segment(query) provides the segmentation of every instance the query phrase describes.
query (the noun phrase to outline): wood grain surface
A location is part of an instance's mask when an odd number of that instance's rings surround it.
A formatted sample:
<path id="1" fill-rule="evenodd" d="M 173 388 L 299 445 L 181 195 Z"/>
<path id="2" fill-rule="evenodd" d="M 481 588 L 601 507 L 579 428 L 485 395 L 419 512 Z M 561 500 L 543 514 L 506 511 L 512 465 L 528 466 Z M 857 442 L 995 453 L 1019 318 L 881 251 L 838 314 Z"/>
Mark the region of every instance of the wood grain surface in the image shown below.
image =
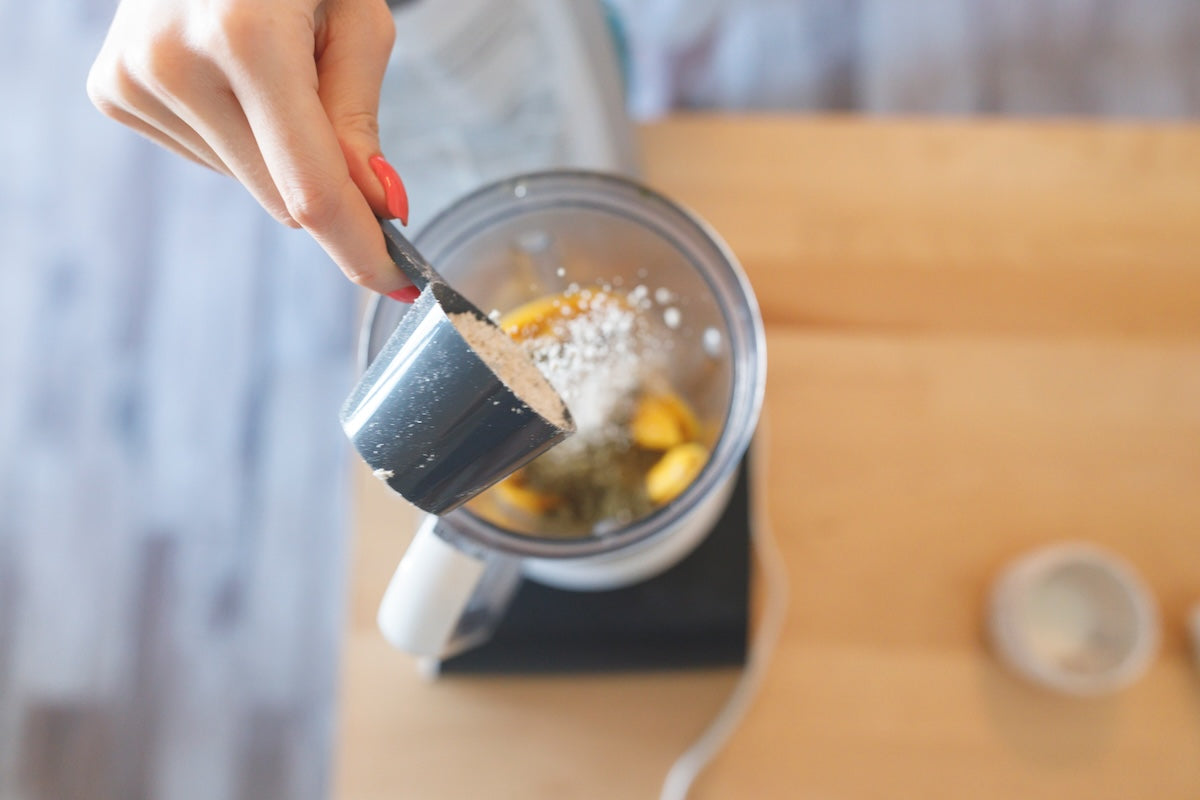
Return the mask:
<path id="1" fill-rule="evenodd" d="M 760 693 L 730 742 L 694 788 L 694 798 L 869 798 L 874 797 L 1191 798 L 1200 793 L 1200 681 L 1184 643 L 1183 614 L 1200 594 L 1200 217 L 1200 128 L 1077 124 L 870 122 L 848 119 L 728 118 L 682 117 L 643 130 L 649 180 L 711 221 L 739 255 L 763 304 L 770 360 L 764 432 L 767 517 L 781 547 L 792 587 L 784 632 Z M 362 474 L 352 617 L 344 658 L 337 795 L 344 798 L 468 796 L 572 798 L 655 797 L 669 765 L 711 718 L 733 683 L 728 671 L 563 679 L 453 677 L 429 685 L 408 658 L 388 651 L 372 628 L 373 609 L 411 526 L 406 510 Z M 1120 695 L 1090 700 L 1060 698 L 1012 678 L 990 655 L 984 635 L 985 598 L 991 579 L 1007 560 L 1037 545 L 1067 539 L 1096 541 L 1130 560 L 1151 586 L 1163 617 L 1162 653 L 1144 680 Z"/>
<path id="2" fill-rule="evenodd" d="M 1200 128 L 1044 123 L 964 124 L 750 121 L 739 126 L 702 118 L 650 129 L 643 143 L 656 183 L 695 206 L 727 237 L 763 299 L 770 339 L 768 513 L 783 548 L 793 588 L 786 633 L 762 694 L 727 750 L 697 786 L 695 797 L 1081 797 L 1195 797 L 1200 788 L 1200 681 L 1183 639 L 1184 609 L 1200 600 L 1200 260 Z M 989 580 L 1006 560 L 1038 544 L 1066 539 L 1098 541 L 1131 560 L 1152 587 L 1164 619 L 1163 653 L 1146 679 L 1122 696 L 1074 702 L 1031 689 L 1000 670 L 982 643 L 984 599 Z M 725 155 L 700 171 L 690 166 L 716 147 Z"/>

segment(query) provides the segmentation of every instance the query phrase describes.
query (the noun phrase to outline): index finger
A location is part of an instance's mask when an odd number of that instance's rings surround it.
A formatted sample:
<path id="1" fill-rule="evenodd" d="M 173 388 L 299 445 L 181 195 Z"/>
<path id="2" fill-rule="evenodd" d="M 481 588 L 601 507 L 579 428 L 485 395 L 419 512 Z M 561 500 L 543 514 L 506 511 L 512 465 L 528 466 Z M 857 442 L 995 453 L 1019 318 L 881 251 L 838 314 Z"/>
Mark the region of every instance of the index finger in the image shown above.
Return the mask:
<path id="1" fill-rule="evenodd" d="M 308 49 L 304 50 L 304 38 L 280 41 L 288 32 L 279 25 L 257 42 L 258 55 L 251 70 L 230 76 L 231 84 L 253 132 L 267 168 L 292 218 L 313 236 L 353 282 L 386 295 L 411 285 L 388 255 L 375 214 L 351 176 L 335 132 L 319 96 L 316 65 L 312 55 L 312 30 L 308 30 Z M 264 48 L 276 50 L 276 57 L 263 57 Z"/>

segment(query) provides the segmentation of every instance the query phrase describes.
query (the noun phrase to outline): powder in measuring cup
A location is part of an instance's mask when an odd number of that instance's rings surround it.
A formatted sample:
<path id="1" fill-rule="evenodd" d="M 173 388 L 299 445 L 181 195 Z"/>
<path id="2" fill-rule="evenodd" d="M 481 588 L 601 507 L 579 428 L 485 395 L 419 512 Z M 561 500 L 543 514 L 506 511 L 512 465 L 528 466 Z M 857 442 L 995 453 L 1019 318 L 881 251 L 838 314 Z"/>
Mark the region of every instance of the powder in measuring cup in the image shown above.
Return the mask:
<path id="1" fill-rule="evenodd" d="M 472 349 L 513 393 L 536 413 L 557 427 L 569 430 L 573 427 L 567 413 L 563 400 L 521 347 L 502 331 L 485 319 L 469 312 L 449 314 L 450 320 Z"/>

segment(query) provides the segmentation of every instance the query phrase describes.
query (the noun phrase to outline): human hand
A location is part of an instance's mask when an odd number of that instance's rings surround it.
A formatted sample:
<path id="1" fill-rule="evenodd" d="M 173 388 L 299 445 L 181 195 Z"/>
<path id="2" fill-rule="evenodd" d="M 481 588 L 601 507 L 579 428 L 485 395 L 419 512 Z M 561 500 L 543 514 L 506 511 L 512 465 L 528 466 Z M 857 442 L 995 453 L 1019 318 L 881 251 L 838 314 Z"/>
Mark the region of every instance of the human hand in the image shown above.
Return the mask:
<path id="1" fill-rule="evenodd" d="M 172 151 L 241 181 L 271 215 L 287 226 L 306 228 L 354 283 L 409 302 L 417 292 L 388 256 L 375 216 L 407 218 L 407 200 L 398 177 L 380 154 L 377 115 L 381 83 L 394 37 L 393 20 L 384 0 L 122 0 L 88 79 L 88 95 L 101 111 Z"/>

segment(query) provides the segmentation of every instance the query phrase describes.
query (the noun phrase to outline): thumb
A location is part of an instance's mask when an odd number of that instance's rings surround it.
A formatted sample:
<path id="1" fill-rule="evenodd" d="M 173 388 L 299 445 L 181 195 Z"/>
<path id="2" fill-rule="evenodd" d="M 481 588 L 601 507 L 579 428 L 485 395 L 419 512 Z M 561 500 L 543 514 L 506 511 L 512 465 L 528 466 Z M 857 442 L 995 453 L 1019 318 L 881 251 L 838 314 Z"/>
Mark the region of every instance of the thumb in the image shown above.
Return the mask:
<path id="1" fill-rule="evenodd" d="M 398 193 L 393 189 L 390 210 L 384 176 L 370 162 L 382 154 L 379 139 L 378 110 L 381 86 L 394 39 L 394 22 L 385 0 L 334 0 L 327 4 L 324 37 L 326 44 L 317 61 L 318 93 L 345 157 L 350 176 L 378 217 L 407 219 L 407 199 L 400 204 L 397 199 L 404 197 L 402 184 Z M 391 170 L 391 181 L 399 185 L 399 180 Z"/>

